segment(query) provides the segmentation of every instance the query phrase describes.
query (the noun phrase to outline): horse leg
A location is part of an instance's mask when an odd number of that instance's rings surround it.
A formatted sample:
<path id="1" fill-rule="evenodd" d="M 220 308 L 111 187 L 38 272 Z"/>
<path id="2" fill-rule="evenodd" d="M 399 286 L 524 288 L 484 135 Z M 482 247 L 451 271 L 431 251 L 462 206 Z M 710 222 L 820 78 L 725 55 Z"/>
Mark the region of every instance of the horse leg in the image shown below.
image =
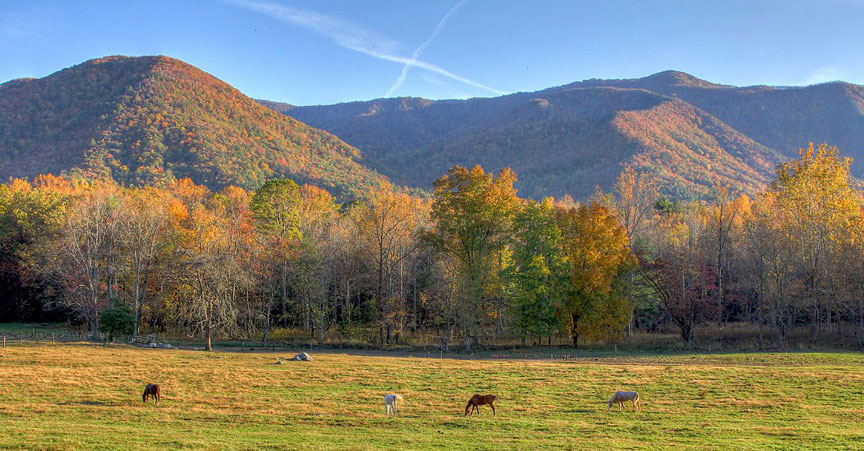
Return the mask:
<path id="1" fill-rule="evenodd" d="M 491 409 L 492 407 L 493 413 L 493 417 L 496 416 L 496 412 L 494 404 L 490 404 Z"/>

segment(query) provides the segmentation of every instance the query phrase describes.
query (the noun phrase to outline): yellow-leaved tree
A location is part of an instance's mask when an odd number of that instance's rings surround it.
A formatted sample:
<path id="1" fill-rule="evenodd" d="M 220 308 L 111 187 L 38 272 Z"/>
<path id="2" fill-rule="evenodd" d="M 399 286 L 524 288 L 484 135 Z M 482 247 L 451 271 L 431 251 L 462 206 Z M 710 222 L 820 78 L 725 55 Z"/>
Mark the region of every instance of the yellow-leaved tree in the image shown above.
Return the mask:
<path id="1" fill-rule="evenodd" d="M 631 253 L 627 232 L 617 219 L 617 214 L 597 201 L 559 210 L 557 216 L 562 238 L 562 246 L 570 267 L 570 290 L 561 313 L 566 316 L 562 322 L 567 325 L 575 348 L 580 336 L 606 340 L 620 337 L 632 314 L 632 304 L 628 301 L 623 285 L 625 272 L 636 262 Z"/>
<path id="2" fill-rule="evenodd" d="M 815 336 L 819 324 L 823 323 L 830 327 L 835 310 L 836 290 L 832 281 L 833 267 L 844 243 L 848 242 L 856 224 L 861 219 L 861 196 L 853 187 L 849 169 L 852 159 L 842 157 L 838 149 L 825 144 L 815 145 L 811 142 L 807 148 L 799 150 L 799 159 L 779 165 L 777 178 L 768 190 L 773 196 L 782 226 L 782 231 L 789 236 L 796 247 L 797 261 L 797 270 L 802 274 L 805 286 L 805 295 L 810 301 L 811 333 Z"/>

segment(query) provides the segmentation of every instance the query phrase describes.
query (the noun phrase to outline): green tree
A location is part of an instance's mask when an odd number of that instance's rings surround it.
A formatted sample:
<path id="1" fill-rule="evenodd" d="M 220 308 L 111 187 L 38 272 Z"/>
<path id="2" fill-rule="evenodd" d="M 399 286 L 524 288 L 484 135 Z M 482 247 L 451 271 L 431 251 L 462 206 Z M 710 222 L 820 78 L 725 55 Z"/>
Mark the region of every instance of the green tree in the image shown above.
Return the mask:
<path id="1" fill-rule="evenodd" d="M 300 224 L 299 208 L 300 202 L 300 187 L 291 179 L 279 179 L 266 182 L 251 198 L 250 207 L 258 230 L 268 235 L 282 239 L 291 239 L 299 237 L 300 232 L 299 228 Z"/>
<path id="2" fill-rule="evenodd" d="M 136 317 L 131 308 L 115 298 L 111 303 L 111 306 L 100 313 L 99 320 L 99 330 L 108 335 L 108 339 L 113 342 L 116 334 L 129 334 L 133 333 L 136 323 Z"/>
<path id="3" fill-rule="evenodd" d="M 479 165 L 470 170 L 457 166 L 435 182 L 431 216 L 435 222 L 434 230 L 428 235 L 428 241 L 435 249 L 452 255 L 459 263 L 460 280 L 459 295 L 460 316 L 466 337 L 466 349 L 472 349 L 472 336 L 475 343 L 484 313 L 488 313 L 489 301 L 501 291 L 497 285 L 501 254 L 511 237 L 512 222 L 519 203 L 514 186 L 517 176 L 509 169 L 505 168 L 496 175 L 486 173 Z"/>
<path id="4" fill-rule="evenodd" d="M 256 227 L 261 237 L 262 246 L 269 251 L 267 257 L 273 270 L 271 274 L 273 297 L 278 297 L 280 301 L 283 326 L 287 326 L 287 306 L 289 295 L 289 268 L 292 256 L 302 235 L 300 229 L 301 221 L 299 207 L 301 202 L 300 187 L 291 179 L 279 179 L 266 182 L 251 198 L 250 206 Z M 270 307 L 269 302 L 266 308 L 268 329 L 265 333 L 265 342 L 270 322 Z"/>
<path id="5" fill-rule="evenodd" d="M 561 250 L 561 232 L 556 223 L 552 200 L 546 199 L 541 203 L 529 200 L 516 215 L 514 221 L 514 241 L 512 247 L 512 262 L 504 271 L 503 275 L 508 284 L 514 328 L 520 334 L 523 346 L 527 337 L 531 335 L 538 337 L 549 336 L 557 326 L 556 308 L 560 306 L 566 298 L 567 283 L 567 266 Z"/>

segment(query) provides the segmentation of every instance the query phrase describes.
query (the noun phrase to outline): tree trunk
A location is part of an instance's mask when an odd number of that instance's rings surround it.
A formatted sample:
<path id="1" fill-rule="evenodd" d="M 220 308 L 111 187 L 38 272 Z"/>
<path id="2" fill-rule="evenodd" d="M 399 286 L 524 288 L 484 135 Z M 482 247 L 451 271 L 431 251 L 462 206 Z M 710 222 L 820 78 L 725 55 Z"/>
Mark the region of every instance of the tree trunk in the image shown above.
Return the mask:
<path id="1" fill-rule="evenodd" d="M 324 344 L 325 340 L 325 335 L 324 337 L 325 331 L 324 324 L 326 320 L 326 313 L 322 307 L 319 314 L 320 318 L 320 322 L 318 326 L 318 338 L 319 344 Z"/>
<path id="2" fill-rule="evenodd" d="M 760 351 L 764 349 L 764 321 L 762 313 L 762 309 L 757 307 L 759 327 L 759 349 Z"/>
<path id="3" fill-rule="evenodd" d="M 578 337 L 579 335 L 577 331 L 578 322 L 579 318 L 579 314 L 575 313 L 571 313 L 571 322 L 570 326 L 571 330 L 571 335 L 573 347 L 574 349 L 578 348 Z"/>
<path id="4" fill-rule="evenodd" d="M 212 329 L 211 324 L 209 318 L 206 323 L 206 346 L 205 350 L 208 351 L 212 351 Z"/>
<path id="5" fill-rule="evenodd" d="M 269 299 L 265 307 L 266 310 L 265 315 L 265 328 L 264 332 L 263 341 L 266 344 L 268 340 L 270 328 L 271 318 L 271 307 Z"/>
<path id="6" fill-rule="evenodd" d="M 692 326 L 688 325 L 686 325 L 681 327 L 681 338 L 682 338 L 684 342 L 688 344 L 692 342 L 693 338 Z"/>
<path id="7" fill-rule="evenodd" d="M 205 351 L 212 351 L 212 326 L 213 306 L 211 301 L 206 301 L 205 314 L 206 315 L 205 322 L 206 344 Z"/>
<path id="8" fill-rule="evenodd" d="M 449 352 L 449 341 L 451 330 L 451 326 L 449 320 L 445 326 L 441 339 L 440 351 L 444 352 Z"/>
<path id="9" fill-rule="evenodd" d="M 287 329 L 287 269 L 287 265 L 283 265 L 282 271 L 281 284 L 282 286 L 281 299 L 282 327 Z"/>

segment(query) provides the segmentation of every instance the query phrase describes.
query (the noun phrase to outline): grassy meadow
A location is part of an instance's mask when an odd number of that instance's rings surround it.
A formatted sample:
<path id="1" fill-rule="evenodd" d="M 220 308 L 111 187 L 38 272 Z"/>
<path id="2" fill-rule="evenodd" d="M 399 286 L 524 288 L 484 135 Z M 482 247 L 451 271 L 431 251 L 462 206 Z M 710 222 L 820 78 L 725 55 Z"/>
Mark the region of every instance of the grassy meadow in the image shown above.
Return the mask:
<path id="1" fill-rule="evenodd" d="M 851 353 L 730 354 L 582 357 L 563 360 L 425 358 L 318 352 L 310 351 L 315 361 L 275 363 L 277 356 L 290 357 L 290 352 L 208 352 L 80 343 L 37 344 L 25 342 L 0 349 L 0 449 L 100 450 L 105 449 L 632 449 L 636 448 L 767 449 L 807 448 L 864 449 L 864 355 Z M 640 391 L 644 411 L 607 411 L 606 399 L 619 388 Z M 474 393 L 495 393 L 499 398 L 497 418 L 484 406 L 479 417 L 462 417 L 467 399 Z M 402 393 L 406 401 L 397 419 L 384 416 L 383 395 L 390 392 Z M 149 382 L 162 384 L 163 400 L 158 406 L 141 402 L 142 387 Z"/>

